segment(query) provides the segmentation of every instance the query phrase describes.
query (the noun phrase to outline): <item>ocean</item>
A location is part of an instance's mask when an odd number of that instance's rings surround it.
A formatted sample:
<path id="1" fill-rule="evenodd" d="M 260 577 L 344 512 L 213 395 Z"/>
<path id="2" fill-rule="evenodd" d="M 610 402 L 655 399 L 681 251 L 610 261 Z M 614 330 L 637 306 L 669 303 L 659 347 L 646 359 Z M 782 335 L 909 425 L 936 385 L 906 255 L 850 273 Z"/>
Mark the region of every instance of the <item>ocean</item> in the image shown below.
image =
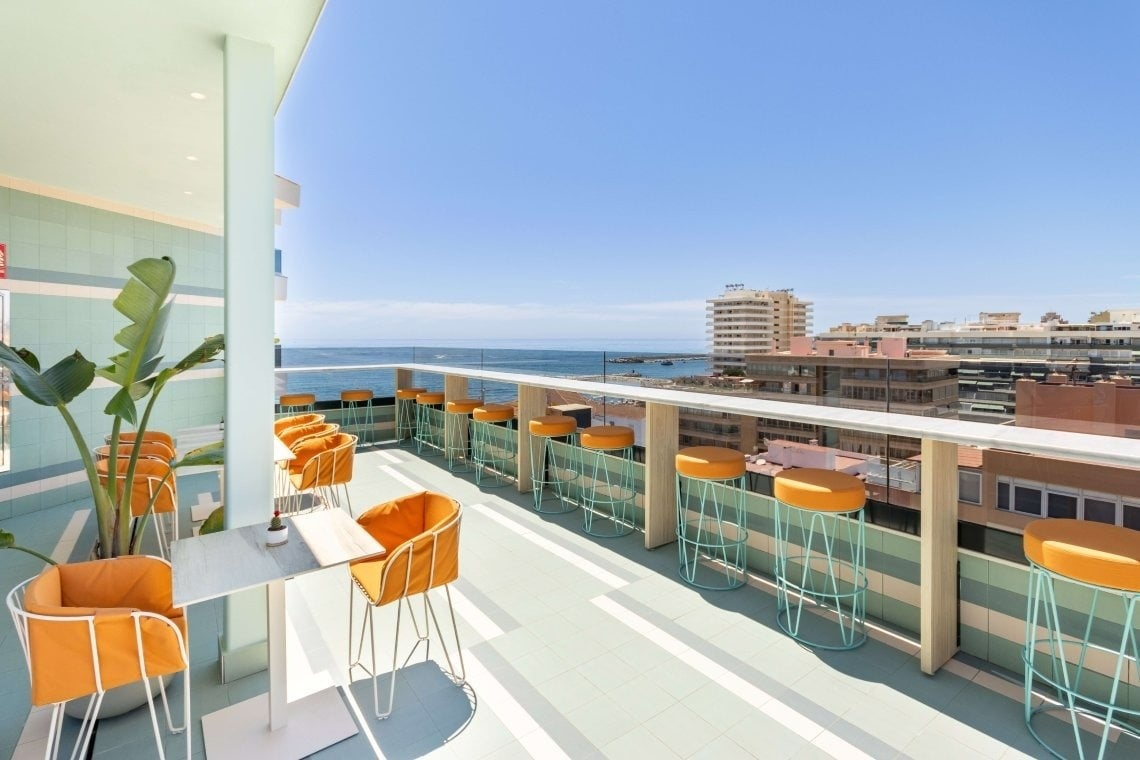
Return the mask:
<path id="1" fill-rule="evenodd" d="M 709 359 L 699 353 L 621 351 L 617 352 L 496 348 L 417 347 L 319 348 L 282 348 L 282 368 L 337 367 L 400 363 L 434 364 L 499 371 L 554 376 L 630 382 L 629 372 L 645 378 L 667 379 L 683 376 L 709 374 Z M 394 396 L 394 371 L 389 369 L 351 370 L 279 372 L 279 392 L 312 392 L 321 400 L 337 400 L 342 389 L 370 389 L 377 397 Z M 516 390 L 513 385 L 472 381 L 471 393 L 492 401 L 507 401 L 515 398 Z M 442 375 L 424 373 L 414 379 L 416 384 L 432 390 L 442 390 Z M 644 358 L 642 363 L 616 363 L 608 360 L 631 357 Z"/>

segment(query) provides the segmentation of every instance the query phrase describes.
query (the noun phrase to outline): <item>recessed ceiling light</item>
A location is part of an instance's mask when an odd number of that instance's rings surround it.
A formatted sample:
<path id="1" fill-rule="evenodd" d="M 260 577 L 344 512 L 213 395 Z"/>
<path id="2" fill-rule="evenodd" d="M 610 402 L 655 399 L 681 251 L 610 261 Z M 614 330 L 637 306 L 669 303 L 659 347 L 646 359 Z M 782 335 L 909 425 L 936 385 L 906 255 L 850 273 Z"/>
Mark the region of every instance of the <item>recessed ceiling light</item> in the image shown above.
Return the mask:
<path id="1" fill-rule="evenodd" d="M 185 160 L 192 161 L 198 161 L 198 157 L 196 156 L 191 155 L 187 155 Z"/>
<path id="2" fill-rule="evenodd" d="M 206 95 L 200 92 L 196 92 L 196 91 L 189 94 L 192 99 L 199 100 L 206 100 Z"/>
<path id="3" fill-rule="evenodd" d="M 193 195 L 193 191 L 187 190 L 183 193 L 188 196 L 189 196 Z"/>

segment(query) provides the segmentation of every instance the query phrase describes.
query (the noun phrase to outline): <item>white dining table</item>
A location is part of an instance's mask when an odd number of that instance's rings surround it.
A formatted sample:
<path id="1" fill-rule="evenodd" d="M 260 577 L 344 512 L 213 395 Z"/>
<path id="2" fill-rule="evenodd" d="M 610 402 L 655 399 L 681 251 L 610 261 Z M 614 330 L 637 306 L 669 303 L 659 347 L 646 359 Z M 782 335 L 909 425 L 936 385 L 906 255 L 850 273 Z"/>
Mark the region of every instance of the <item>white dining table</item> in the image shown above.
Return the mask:
<path id="1" fill-rule="evenodd" d="M 296 576 L 383 553 L 385 549 L 342 510 L 330 509 L 284 518 L 290 533 L 287 544 L 267 548 L 265 523 L 175 541 L 171 548 L 174 605 L 185 606 L 261 586 L 266 587 L 268 615 L 269 692 L 203 716 L 202 723 L 206 754 L 210 760 L 269 758 L 289 760 L 303 758 L 359 732 L 336 686 L 289 703 L 287 697 L 285 646 L 286 634 L 285 581 Z"/>

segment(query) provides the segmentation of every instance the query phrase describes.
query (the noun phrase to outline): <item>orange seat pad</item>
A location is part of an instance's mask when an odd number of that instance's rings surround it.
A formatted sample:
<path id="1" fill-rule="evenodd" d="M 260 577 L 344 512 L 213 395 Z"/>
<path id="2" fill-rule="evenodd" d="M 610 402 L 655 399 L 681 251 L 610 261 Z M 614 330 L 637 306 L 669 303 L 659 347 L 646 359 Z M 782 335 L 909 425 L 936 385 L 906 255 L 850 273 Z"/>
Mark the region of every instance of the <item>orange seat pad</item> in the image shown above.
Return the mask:
<path id="1" fill-rule="evenodd" d="M 574 433 L 577 429 L 577 424 L 575 418 L 564 415 L 547 415 L 533 418 L 528 423 L 529 432 L 533 435 L 552 437 L 559 437 Z"/>
<path id="2" fill-rule="evenodd" d="M 465 414 L 470 414 L 476 409 L 480 407 L 483 403 L 481 399 L 456 399 L 446 403 L 446 411 L 450 413 Z"/>
<path id="3" fill-rule="evenodd" d="M 773 496 L 780 501 L 795 508 L 823 512 L 851 512 L 859 509 L 864 505 L 866 497 L 864 483 L 852 475 L 836 471 L 811 468 L 785 470 L 775 477 L 773 483 Z"/>
<path id="4" fill-rule="evenodd" d="M 681 449 L 675 456 L 675 468 L 679 474 L 695 478 L 725 480 L 739 477 L 744 474 L 746 467 L 744 454 L 733 449 L 711 446 L 700 446 Z"/>
<path id="5" fill-rule="evenodd" d="M 626 426 L 608 425 L 606 426 L 593 426 L 580 431 L 580 444 L 582 448 L 600 450 L 622 449 L 634 445 L 635 439 L 634 429 Z"/>
<path id="6" fill-rule="evenodd" d="M 513 419 L 515 412 L 513 406 L 502 404 L 485 404 L 473 410 L 472 415 L 475 420 L 485 422 L 501 422 Z"/>
<path id="7" fill-rule="evenodd" d="M 1050 571 L 1075 580 L 1098 586 L 1133 592 L 1140 592 L 1140 532 L 1133 529 L 1084 520 L 1051 518 L 1032 522 L 1025 529 L 1023 539 L 1024 552 L 1027 559 Z"/>

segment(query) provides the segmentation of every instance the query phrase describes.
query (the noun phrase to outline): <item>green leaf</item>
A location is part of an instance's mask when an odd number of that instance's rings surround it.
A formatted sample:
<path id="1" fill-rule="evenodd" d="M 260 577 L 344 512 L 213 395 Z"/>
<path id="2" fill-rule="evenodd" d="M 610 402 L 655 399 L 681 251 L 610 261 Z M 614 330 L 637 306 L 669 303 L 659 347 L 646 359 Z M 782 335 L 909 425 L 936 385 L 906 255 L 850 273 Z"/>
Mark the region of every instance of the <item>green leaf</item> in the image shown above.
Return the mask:
<path id="1" fill-rule="evenodd" d="M 224 530 L 224 507 L 218 507 L 208 516 L 199 529 L 199 535 L 220 532 Z"/>
<path id="2" fill-rule="evenodd" d="M 129 388 L 123 388 L 116 392 L 108 402 L 104 409 L 104 413 L 112 416 L 121 417 L 133 427 L 137 427 L 138 423 L 138 416 L 137 407 Z"/>
<path id="3" fill-rule="evenodd" d="M 220 465 L 224 463 L 224 441 L 218 441 L 190 451 L 179 460 L 172 464 L 173 468 L 196 466 Z"/>
<path id="4" fill-rule="evenodd" d="M 143 259 L 132 264 L 129 269 L 132 275 L 114 302 L 115 309 L 129 319 L 130 323 L 116 334 L 115 342 L 126 350 L 110 358 L 111 364 L 99 370 L 101 376 L 126 389 L 152 373 L 161 361 L 160 352 L 173 302 L 168 301 L 175 274 L 174 262 L 167 257 Z M 125 409 L 128 405 L 121 401 L 120 405 Z"/>
<path id="5" fill-rule="evenodd" d="M 95 366 L 77 351 L 44 372 L 39 373 L 39 364 L 34 354 L 22 349 L 18 351 L 0 341 L 0 364 L 11 371 L 13 381 L 22 394 L 35 403 L 44 406 L 60 406 L 69 402 L 89 387 L 94 379 Z"/>

